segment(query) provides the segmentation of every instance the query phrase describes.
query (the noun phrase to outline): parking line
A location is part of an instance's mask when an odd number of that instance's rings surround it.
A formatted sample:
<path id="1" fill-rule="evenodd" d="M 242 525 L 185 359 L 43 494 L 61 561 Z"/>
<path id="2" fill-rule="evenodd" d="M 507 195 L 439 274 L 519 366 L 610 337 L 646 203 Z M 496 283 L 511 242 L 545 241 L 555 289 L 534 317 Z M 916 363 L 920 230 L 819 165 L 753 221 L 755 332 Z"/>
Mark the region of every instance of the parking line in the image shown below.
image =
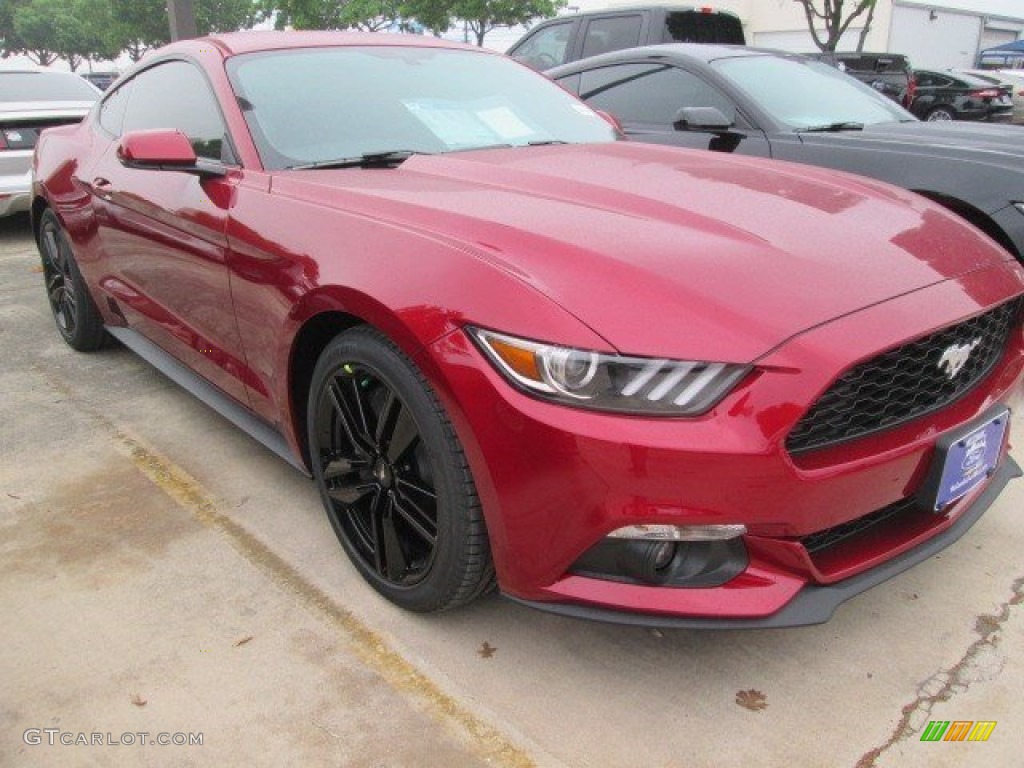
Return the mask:
<path id="1" fill-rule="evenodd" d="M 196 520 L 225 534 L 234 548 L 284 590 L 300 599 L 306 607 L 326 618 L 343 631 L 354 654 L 395 689 L 418 699 L 434 719 L 466 733 L 475 752 L 490 764 L 510 768 L 534 768 L 534 760 L 494 727 L 465 708 L 396 651 L 383 638 L 350 612 L 338 605 L 324 592 L 304 579 L 296 569 L 221 511 L 200 483 L 184 470 L 137 438 L 120 429 L 100 413 L 89 414 L 114 435 L 116 450 L 128 457 L 141 473 Z"/>

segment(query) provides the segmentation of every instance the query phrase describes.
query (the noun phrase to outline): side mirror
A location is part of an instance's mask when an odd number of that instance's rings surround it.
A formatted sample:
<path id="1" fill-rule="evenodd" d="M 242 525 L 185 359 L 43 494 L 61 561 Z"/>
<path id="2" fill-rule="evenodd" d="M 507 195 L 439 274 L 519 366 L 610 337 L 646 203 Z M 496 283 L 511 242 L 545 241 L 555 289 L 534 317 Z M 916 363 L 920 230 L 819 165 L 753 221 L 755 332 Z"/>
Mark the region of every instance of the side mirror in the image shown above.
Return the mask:
<path id="1" fill-rule="evenodd" d="M 191 143 L 185 134 L 177 130 L 161 130 L 134 131 L 124 134 L 117 148 L 118 160 L 127 167 L 146 170 L 181 171 L 206 177 L 226 175 L 226 170 L 218 164 L 198 159 Z"/>
<path id="2" fill-rule="evenodd" d="M 673 127 L 679 131 L 700 131 L 714 133 L 727 133 L 732 129 L 734 122 L 730 120 L 716 107 L 687 107 L 678 110 L 673 119 Z"/>

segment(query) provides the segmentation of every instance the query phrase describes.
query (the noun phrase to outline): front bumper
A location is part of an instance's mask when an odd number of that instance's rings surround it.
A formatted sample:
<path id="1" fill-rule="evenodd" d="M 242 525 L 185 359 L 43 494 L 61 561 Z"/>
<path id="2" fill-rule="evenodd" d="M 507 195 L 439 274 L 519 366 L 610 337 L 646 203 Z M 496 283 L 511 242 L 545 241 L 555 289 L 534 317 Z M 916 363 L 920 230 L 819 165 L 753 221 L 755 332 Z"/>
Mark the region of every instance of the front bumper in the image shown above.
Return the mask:
<path id="1" fill-rule="evenodd" d="M 614 416 L 547 404 L 513 390 L 487 363 L 464 334 L 457 332 L 437 341 L 431 350 L 442 385 L 439 390 L 465 447 L 484 509 L 501 590 L 508 597 L 552 611 L 609 620 L 668 626 L 778 626 L 825 621 L 839 603 L 931 555 L 963 534 L 1019 470 L 1004 447 L 998 475 L 941 515 L 917 515 L 812 556 L 800 540 L 853 521 L 914 496 L 926 478 L 938 439 L 999 405 L 1017 405 L 1024 362 L 1024 331 L 1015 328 L 1003 361 L 966 396 L 937 412 L 869 437 L 795 457 L 785 452 L 784 439 L 806 409 L 848 366 L 985 310 L 1020 291 L 1020 274 L 1008 267 L 980 271 L 878 305 L 811 330 L 758 361 L 759 372 L 702 418 L 680 420 Z M 582 575 L 573 564 L 617 527 L 658 523 L 681 525 L 745 524 L 746 568 L 721 586 L 660 586 Z"/>
<path id="2" fill-rule="evenodd" d="M 827 622 L 841 604 L 928 559 L 960 539 L 981 517 L 1012 479 L 1022 477 L 1024 473 L 1012 458 L 1007 457 L 980 495 L 944 530 L 915 548 L 893 558 L 870 570 L 836 583 L 807 585 L 779 611 L 766 617 L 745 619 L 722 619 L 698 617 L 674 617 L 634 613 L 582 604 L 533 601 L 505 595 L 514 601 L 543 611 L 575 618 L 643 627 L 690 629 L 766 629 L 813 625 Z"/>

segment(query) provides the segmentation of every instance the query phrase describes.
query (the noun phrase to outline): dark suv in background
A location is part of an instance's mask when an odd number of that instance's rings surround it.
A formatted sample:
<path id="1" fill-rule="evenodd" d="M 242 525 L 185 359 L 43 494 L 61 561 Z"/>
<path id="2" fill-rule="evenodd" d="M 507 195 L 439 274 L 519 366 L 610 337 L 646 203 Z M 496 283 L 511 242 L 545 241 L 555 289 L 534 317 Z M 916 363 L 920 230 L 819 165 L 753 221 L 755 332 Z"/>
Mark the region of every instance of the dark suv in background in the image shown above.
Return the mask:
<path id="1" fill-rule="evenodd" d="M 916 95 L 917 81 L 914 71 L 907 57 L 899 54 L 852 52 L 832 52 L 824 53 L 804 54 L 827 63 L 867 84 L 906 108 L 910 108 Z"/>
<path id="2" fill-rule="evenodd" d="M 508 50 L 508 55 L 536 70 L 545 70 L 558 65 L 617 50 L 652 44 L 677 42 L 745 45 L 745 39 L 741 22 L 735 14 L 690 6 L 652 6 L 619 8 L 557 17 L 538 24 Z"/>

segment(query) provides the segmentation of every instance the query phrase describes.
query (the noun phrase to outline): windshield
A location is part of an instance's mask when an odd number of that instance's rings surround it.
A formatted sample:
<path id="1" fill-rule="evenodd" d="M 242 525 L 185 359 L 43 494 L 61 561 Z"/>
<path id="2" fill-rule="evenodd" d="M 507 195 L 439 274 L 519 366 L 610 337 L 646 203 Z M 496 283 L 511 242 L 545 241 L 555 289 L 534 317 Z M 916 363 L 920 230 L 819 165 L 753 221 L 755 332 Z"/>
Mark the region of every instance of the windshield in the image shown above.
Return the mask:
<path id="1" fill-rule="evenodd" d="M 711 64 L 745 93 L 765 111 L 781 123 L 798 130 L 837 124 L 853 124 L 868 125 L 887 122 L 915 120 L 912 115 L 884 96 L 853 78 L 826 64 L 814 60 L 768 56 L 745 56 L 716 60 Z"/>
<path id="2" fill-rule="evenodd" d="M 416 47 L 369 46 L 292 50 L 246 55 L 232 59 L 227 68 L 266 168 L 277 169 L 391 151 L 435 153 L 499 146 L 521 146 L 545 143 L 609 142 L 616 139 L 615 131 L 604 119 L 546 78 L 501 56 L 472 51 Z"/>
<path id="3" fill-rule="evenodd" d="M 100 95 L 97 90 L 83 79 L 76 75 L 39 72 L 9 72 L 0 74 L 0 102 L 96 101 Z"/>

